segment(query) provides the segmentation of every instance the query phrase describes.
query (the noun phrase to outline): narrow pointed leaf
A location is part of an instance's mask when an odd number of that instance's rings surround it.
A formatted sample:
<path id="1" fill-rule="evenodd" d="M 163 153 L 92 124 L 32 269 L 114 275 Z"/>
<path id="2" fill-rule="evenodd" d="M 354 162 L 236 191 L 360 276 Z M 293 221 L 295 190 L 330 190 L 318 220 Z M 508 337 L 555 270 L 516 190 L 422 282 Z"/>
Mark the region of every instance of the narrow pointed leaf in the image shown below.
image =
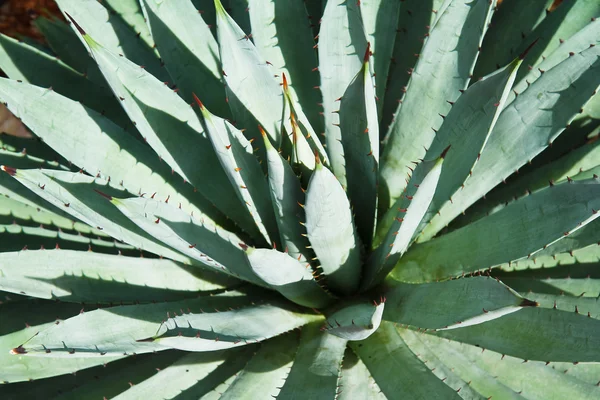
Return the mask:
<path id="1" fill-rule="evenodd" d="M 362 24 L 358 3 L 353 1 L 340 0 L 326 1 L 320 26 L 318 43 L 319 71 L 321 79 L 321 91 L 323 98 L 323 106 L 327 152 L 330 158 L 332 170 L 343 187 L 347 187 L 344 154 L 344 149 L 341 143 L 341 130 L 339 126 L 339 118 L 334 112 L 340 108 L 337 102 L 361 67 L 362 63 L 361 57 L 365 53 L 367 42 Z"/>
<path id="2" fill-rule="evenodd" d="M 407 85 L 407 89 L 394 120 L 387 134 L 381 161 L 381 175 L 380 200 L 382 209 L 386 210 L 399 197 L 406 186 L 404 176 L 411 162 L 424 157 L 426 148 L 430 146 L 443 120 L 440 115 L 445 116 L 451 108 L 449 102 L 455 102 L 461 91 L 468 85 L 484 32 L 489 21 L 494 3 L 486 0 L 471 1 L 453 0 L 445 3 L 446 8 L 438 11 L 438 16 L 424 45 L 415 68 Z"/>
<path id="3" fill-rule="evenodd" d="M 281 134 L 280 130 L 283 107 L 282 95 L 278 83 L 273 76 L 275 70 L 270 66 L 238 25 L 226 12 L 220 0 L 215 0 L 217 20 L 217 30 L 219 45 L 219 50 L 227 87 L 244 106 L 264 128 L 275 145 L 278 146 L 281 141 Z"/>
<path id="4" fill-rule="evenodd" d="M 376 331 L 380 326 L 384 309 L 385 303 L 382 299 L 379 304 L 364 302 L 353 304 L 351 303 L 344 306 L 327 317 L 327 320 L 322 330 L 328 333 L 350 341 L 357 341 L 364 340 Z"/>
<path id="5" fill-rule="evenodd" d="M 310 266 L 305 262 L 303 263 L 293 258 L 288 254 L 269 249 L 256 249 L 248 248 L 246 252 L 251 269 L 256 275 L 274 289 L 290 300 L 302 306 L 314 308 L 323 308 L 330 304 L 334 300 L 333 296 L 325 291 L 317 282 L 314 277 Z"/>
<path id="6" fill-rule="evenodd" d="M 379 388 L 363 362 L 350 348 L 347 348 L 344 357 L 340 381 L 341 392 L 338 398 L 341 400 L 351 400 L 356 397 L 361 398 L 366 398 L 376 400 L 385 400 L 386 398 Z"/>
<path id="7" fill-rule="evenodd" d="M 366 246 L 369 247 L 373 237 L 376 218 L 379 156 L 379 128 L 377 114 L 377 106 L 375 96 L 375 90 L 371 74 L 370 53 L 370 47 L 368 45 L 362 67 L 349 85 L 341 99 L 339 115 L 341 134 L 341 140 L 345 155 L 348 184 L 347 190 L 350 201 L 356 213 L 356 223 L 358 232 Z"/>
<path id="8" fill-rule="evenodd" d="M 305 206 L 307 234 L 312 247 L 327 278 L 327 283 L 329 287 L 342 293 L 349 294 L 353 292 L 358 288 L 361 271 L 361 245 L 353 221 L 349 202 L 341 185 L 331 171 L 318 163 L 309 183 L 306 195 L 306 202 Z"/>
<path id="9" fill-rule="evenodd" d="M 277 398 L 283 400 L 301 398 L 301 397 L 322 400 L 334 398 L 338 388 L 338 382 L 343 357 L 346 346 L 346 340 L 337 337 L 320 331 L 318 321 L 303 327 L 299 347 L 289 374 Z"/>
<path id="10" fill-rule="evenodd" d="M 155 43 L 147 25 L 138 0 L 105 0 L 104 3 L 110 12 L 116 13 L 146 45 L 151 48 L 155 48 Z"/>
<path id="11" fill-rule="evenodd" d="M 595 179 L 550 186 L 549 187 L 517 201 L 498 212 L 439 238 L 415 246 L 400 261 L 393 274 L 397 279 L 405 281 L 428 281 L 448 278 L 488 268 L 530 256 L 559 240 L 597 218 L 600 214 L 596 212 L 600 207 L 600 183 Z M 484 253 L 479 249 L 487 249 Z"/>

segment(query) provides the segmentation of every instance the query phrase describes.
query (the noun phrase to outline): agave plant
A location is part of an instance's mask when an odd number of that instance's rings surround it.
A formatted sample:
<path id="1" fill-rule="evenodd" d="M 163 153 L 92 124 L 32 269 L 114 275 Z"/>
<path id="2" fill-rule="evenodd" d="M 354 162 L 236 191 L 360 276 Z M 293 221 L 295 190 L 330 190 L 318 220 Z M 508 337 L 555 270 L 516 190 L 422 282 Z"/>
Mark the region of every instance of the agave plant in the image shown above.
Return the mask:
<path id="1" fill-rule="evenodd" d="M 559 1 L 419 0 L 102 0 L 56 0 L 66 19 L 40 18 L 35 21 L 50 47 L 0 36 L 0 67 L 10 79 L 0 78 L 0 100 L 34 134 L 34 138 L 2 135 L 0 198 L 0 392 L 2 399 L 47 398 L 357 399 L 600 398 L 600 264 L 600 183 L 596 174 L 600 169 L 600 96 L 594 96 L 600 83 L 600 3 L 596 0 Z"/>

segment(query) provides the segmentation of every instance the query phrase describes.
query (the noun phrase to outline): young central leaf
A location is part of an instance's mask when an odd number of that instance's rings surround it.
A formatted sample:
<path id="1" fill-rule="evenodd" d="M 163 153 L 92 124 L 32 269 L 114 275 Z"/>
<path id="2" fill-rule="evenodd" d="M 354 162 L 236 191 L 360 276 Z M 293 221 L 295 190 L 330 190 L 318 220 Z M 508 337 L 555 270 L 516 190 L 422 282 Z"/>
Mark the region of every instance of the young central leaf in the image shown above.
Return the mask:
<path id="1" fill-rule="evenodd" d="M 349 202 L 341 185 L 331 171 L 318 162 L 315 171 L 310 180 L 307 192 L 305 208 L 306 216 L 306 227 L 309 240 L 320 262 L 327 279 L 328 286 L 334 290 L 344 294 L 351 294 L 358 289 L 361 272 L 361 265 L 360 242 L 353 221 Z"/>

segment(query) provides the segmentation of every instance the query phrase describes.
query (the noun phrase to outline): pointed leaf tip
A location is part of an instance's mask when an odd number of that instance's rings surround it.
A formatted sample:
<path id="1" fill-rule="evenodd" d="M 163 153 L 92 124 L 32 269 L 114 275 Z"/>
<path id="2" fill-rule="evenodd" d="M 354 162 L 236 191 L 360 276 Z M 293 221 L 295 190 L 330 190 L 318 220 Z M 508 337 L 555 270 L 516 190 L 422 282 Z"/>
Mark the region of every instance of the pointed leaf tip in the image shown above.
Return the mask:
<path id="1" fill-rule="evenodd" d="M 205 107 L 204 106 L 200 99 L 199 99 L 195 93 L 192 93 L 193 97 L 195 101 L 199 106 L 201 110 L 204 110 Z"/>
<path id="2" fill-rule="evenodd" d="M 80 34 L 85 36 L 86 35 L 87 35 L 85 31 L 74 19 L 69 13 L 65 12 L 65 13 L 69 19 L 75 26 Z"/>
<path id="3" fill-rule="evenodd" d="M 369 41 L 367 44 L 367 47 L 364 55 L 363 62 L 366 63 L 368 62 L 371 54 L 371 44 Z"/>
<path id="4" fill-rule="evenodd" d="M 3 165 L 1 165 L 0 168 L 3 171 L 7 173 L 12 176 L 15 176 L 16 174 L 16 170 L 15 168 Z"/>
<path id="5" fill-rule="evenodd" d="M 267 134 L 262 126 L 259 123 L 258 128 L 263 138 L 266 138 L 267 136 Z"/>
<path id="6" fill-rule="evenodd" d="M 282 73 L 283 85 L 283 87 L 284 91 L 288 91 L 288 83 L 287 78 L 285 73 Z"/>
<path id="7" fill-rule="evenodd" d="M 527 55 L 529 52 L 539 40 L 539 38 L 537 38 L 519 55 L 519 60 L 524 60 L 524 59 Z"/>
<path id="8" fill-rule="evenodd" d="M 113 197 L 100 191 L 96 189 L 93 190 L 110 201 L 114 200 L 113 199 Z"/>
<path id="9" fill-rule="evenodd" d="M 442 152 L 439 157 L 440 159 L 444 159 L 447 153 L 451 147 L 451 145 L 448 145 Z"/>
<path id="10" fill-rule="evenodd" d="M 528 299 L 523 299 L 523 300 L 519 305 L 519 307 L 538 307 L 539 305 L 539 303 Z"/>

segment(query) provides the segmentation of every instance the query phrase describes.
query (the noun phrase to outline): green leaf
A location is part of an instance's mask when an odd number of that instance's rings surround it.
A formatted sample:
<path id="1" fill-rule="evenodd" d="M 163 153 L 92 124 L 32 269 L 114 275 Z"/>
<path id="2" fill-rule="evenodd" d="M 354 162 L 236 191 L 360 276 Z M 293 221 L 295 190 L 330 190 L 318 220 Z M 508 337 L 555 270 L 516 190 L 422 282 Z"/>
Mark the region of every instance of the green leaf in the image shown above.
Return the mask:
<path id="1" fill-rule="evenodd" d="M 448 147 L 438 158 L 428 161 L 423 161 L 416 166 L 405 193 L 385 216 L 379 229 L 385 236 L 382 242 L 368 258 L 362 282 L 362 288 L 369 289 L 383 280 L 410 246 L 418 233 L 417 229 L 430 205 L 443 170 L 442 166 Z"/>
<path id="2" fill-rule="evenodd" d="M 340 108 L 336 102 L 342 95 L 362 65 L 362 57 L 367 47 L 367 40 L 365 36 L 359 9 L 358 2 L 342 0 L 333 0 L 326 2 L 320 25 L 318 44 L 319 70 L 321 81 L 320 87 L 323 99 L 323 106 L 327 152 L 330 158 L 332 170 L 343 187 L 347 187 L 344 149 L 341 142 L 342 136 L 338 117 L 335 113 Z"/>
<path id="3" fill-rule="evenodd" d="M 281 121 L 283 110 L 282 94 L 277 81 L 273 77 L 274 70 L 267 63 L 247 36 L 238 25 L 227 13 L 219 0 L 215 0 L 217 20 L 217 30 L 220 55 L 227 87 L 263 127 L 267 132 L 274 145 L 278 146 L 281 141 Z"/>
<path id="4" fill-rule="evenodd" d="M 426 148 L 430 146 L 445 116 L 451 108 L 449 102 L 455 102 L 462 90 L 467 88 L 483 35 L 491 15 L 494 3 L 486 0 L 469 1 L 461 0 L 454 0 L 445 2 L 446 7 L 438 12 L 438 16 L 424 45 L 415 68 L 412 73 L 394 121 L 386 135 L 385 144 L 381 164 L 380 209 L 384 211 L 400 197 L 406 186 L 404 176 L 408 171 L 410 163 L 424 157 Z"/>
<path id="5" fill-rule="evenodd" d="M 594 179 L 551 186 L 518 200 L 496 213 L 481 219 L 467 226 L 427 242 L 414 246 L 400 261 L 393 274 L 400 281 L 429 281 L 448 278 L 496 266 L 503 263 L 515 261 L 532 255 L 580 228 L 600 216 L 596 211 L 600 208 L 600 182 Z M 486 249 L 485 253 L 479 250 Z"/>
<path id="6" fill-rule="evenodd" d="M 344 356 L 341 375 L 339 383 L 340 390 L 338 396 L 339 400 L 351 400 L 357 398 L 379 400 L 385 400 L 386 398 L 381 392 L 375 381 L 362 361 L 350 348 L 347 348 Z"/>
<path id="7" fill-rule="evenodd" d="M 151 73 L 162 81 L 168 81 L 169 77 L 153 49 L 137 36 L 138 32 L 134 31 L 130 25 L 117 13 L 112 13 L 101 4 L 93 0 L 58 0 L 57 3 L 63 13 L 67 14 L 104 47 L 113 53 L 122 54 L 137 65 L 142 65 Z M 79 28 L 72 25 L 74 31 Z"/>
<path id="8" fill-rule="evenodd" d="M 358 73 L 351 82 L 341 98 L 339 114 L 342 147 L 343 145 L 346 164 L 346 174 L 348 181 L 347 192 L 352 205 L 356 212 L 356 220 L 357 229 L 366 247 L 370 247 L 374 232 L 376 216 L 379 154 L 379 130 L 375 89 L 369 60 L 370 56 L 370 45 L 368 45 L 362 67 Z"/>
<path id="9" fill-rule="evenodd" d="M 580 363 L 575 366 L 571 363 L 569 373 L 563 369 L 558 370 L 544 362 L 527 360 L 497 353 L 487 349 L 483 352 L 480 347 L 459 343 L 425 334 L 421 334 L 417 337 L 442 360 L 446 366 L 450 368 L 464 380 L 469 381 L 471 386 L 485 396 L 491 396 L 495 398 L 519 399 L 528 398 L 546 399 L 555 398 L 570 398 L 593 399 L 597 397 L 600 390 L 596 385 L 597 379 L 591 384 L 580 380 L 571 374 L 571 370 L 583 369 L 593 364 Z"/>
<path id="10" fill-rule="evenodd" d="M 62 171 L 42 170 L 20 170 L 12 171 L 6 167 L 2 166 L 3 170 L 10 171 L 14 178 L 26 187 L 55 206 L 64 210 L 74 217 L 93 227 L 97 227 L 116 239 L 128 243 L 137 248 L 144 250 L 182 262 L 189 263 L 189 259 L 157 243 L 155 239 L 138 228 L 101 197 L 96 191 L 110 195 L 124 196 L 123 191 L 116 189 L 100 178 L 95 178 L 81 174 Z"/>
<path id="11" fill-rule="evenodd" d="M 258 249 L 248 248 L 246 252 L 251 269 L 256 275 L 274 289 L 290 300 L 302 306 L 314 308 L 323 308 L 330 304 L 334 300 L 333 296 L 325 291 L 317 282 L 314 277 L 310 266 L 306 262 L 302 263 L 286 253 L 279 252 L 273 249 Z"/>
<path id="12" fill-rule="evenodd" d="M 333 290 L 346 294 L 350 294 L 357 290 L 360 282 L 361 268 L 361 245 L 353 221 L 350 205 L 342 186 L 330 170 L 318 163 L 309 183 L 306 195 L 306 203 L 304 207 L 306 214 L 306 224 L 308 238 L 326 276 L 328 286 Z"/>
<path id="13" fill-rule="evenodd" d="M 598 297 L 589 297 L 579 296 L 577 297 L 565 294 L 558 295 L 539 293 L 528 293 L 527 296 L 535 300 L 543 308 L 560 310 L 568 312 L 574 312 L 589 316 L 591 318 L 600 319 L 600 302 Z"/>
<path id="14" fill-rule="evenodd" d="M 597 362 L 600 358 L 599 350 L 600 340 L 597 333 L 600 328 L 600 321 L 576 313 L 537 307 L 539 308 L 527 308 L 502 318 L 482 324 L 460 329 L 440 332 L 436 334 L 456 341 L 472 344 L 482 348 L 528 360 L 578 362 Z"/>
<path id="15" fill-rule="evenodd" d="M 591 96 L 600 83 L 600 75 L 597 70 L 600 66 L 600 46 L 594 46 L 575 54 L 554 67 L 548 70 L 502 112 L 481 156 L 465 186 L 451 197 L 453 202 L 445 205 L 424 231 L 424 240 L 433 236 L 464 210 L 523 165 L 545 149 L 565 128 L 568 123 Z"/>
<path id="16" fill-rule="evenodd" d="M 250 396 L 254 399 L 261 400 L 267 400 L 275 397 L 278 393 L 281 386 L 281 382 L 285 381 L 294 360 L 298 346 L 298 339 L 296 334 L 292 333 L 277 337 L 263 343 L 260 348 L 248 363 L 237 375 L 233 382 L 222 395 L 221 400 L 234 400 Z"/>
<path id="17" fill-rule="evenodd" d="M 206 274 L 207 280 L 195 275 L 191 269 L 168 260 L 129 257 L 88 252 L 65 250 L 28 250 L 17 252 L 0 252 L 0 290 L 16 293 L 25 293 L 29 296 L 48 299 L 58 299 L 62 301 L 98 303 L 123 302 L 129 303 L 172 300 L 184 297 L 196 297 L 200 292 L 213 291 L 223 288 L 213 275 Z M 220 278 L 222 283 L 228 282 Z"/>
<path id="18" fill-rule="evenodd" d="M 379 328 L 384 310 L 385 303 L 383 298 L 378 305 L 375 301 L 372 304 L 364 301 L 347 303 L 328 316 L 326 323 L 322 330 L 328 333 L 350 341 L 358 341 L 363 340 L 370 336 Z"/>
<path id="19" fill-rule="evenodd" d="M 314 322 L 303 327 L 300 339 L 300 343 L 290 372 L 277 398 L 284 400 L 288 399 L 307 398 L 318 400 L 333 399 L 338 391 L 338 382 L 341 369 L 341 365 L 346 345 L 346 340 L 337 337 L 320 331 L 318 322 Z"/>
<path id="20" fill-rule="evenodd" d="M 118 14 L 121 19 L 127 24 L 148 47 L 154 48 L 155 44 L 153 38 L 147 25 L 138 0 L 105 0 L 104 3 L 110 12 Z"/>
<path id="21" fill-rule="evenodd" d="M 267 152 L 268 176 L 270 195 L 280 236 L 281 242 L 286 252 L 303 263 L 308 263 L 312 256 L 308 249 L 309 243 L 306 237 L 306 231 L 300 222 L 305 221 L 305 214 L 301 206 L 305 198 L 301 185 L 290 165 L 270 143 L 266 135 L 263 135 Z"/>
<path id="22" fill-rule="evenodd" d="M 426 329 L 441 330 L 461 328 L 486 322 L 520 310 L 524 307 L 536 306 L 535 302 L 523 298 L 507 286 L 489 277 L 474 277 L 453 280 L 444 282 L 423 284 L 408 284 L 390 281 L 389 286 L 385 293 L 387 305 L 383 317 L 387 321 Z"/>
<path id="23" fill-rule="evenodd" d="M 279 77 L 285 74 L 288 79 L 289 88 L 297 108 L 301 108 L 307 116 L 313 126 L 321 132 L 323 125 L 319 104 L 321 100 L 318 91 L 313 88 L 319 85 L 319 76 L 316 70 L 318 64 L 314 41 L 305 5 L 303 0 L 290 0 L 283 2 L 275 0 L 249 0 L 248 4 L 250 21 L 252 26 L 252 39 L 260 55 L 272 65 L 271 74 Z"/>
<path id="24" fill-rule="evenodd" d="M 202 15 L 198 13 L 190 2 L 173 1 L 143 0 L 152 34 L 167 69 L 183 95 L 187 102 L 193 101 L 192 93 L 196 93 L 209 108 L 222 117 L 230 117 L 230 111 L 225 99 L 219 55 L 218 45 Z"/>
<path id="25" fill-rule="evenodd" d="M 223 169 L 234 189 L 236 195 L 245 206 L 246 211 L 250 213 L 256 225 L 251 233 L 256 232 L 256 227 L 266 242 L 270 244 L 278 242 L 279 236 L 274 213 L 269 196 L 269 187 L 258 161 L 254 155 L 251 142 L 246 139 L 240 131 L 227 121 L 210 113 L 197 98 L 196 100 L 199 105 L 207 128 L 206 132 Z"/>
<path id="26" fill-rule="evenodd" d="M 451 196 L 464 185 L 485 148 L 488 139 L 504 106 L 522 60 L 518 57 L 511 64 L 473 84 L 453 105 L 427 152 L 426 158 L 434 158 L 450 145 L 451 147 L 444 159 L 444 165 L 430 206 L 420 224 L 418 232 L 422 230 L 431 219 L 447 202 L 451 202 Z"/>
<path id="27" fill-rule="evenodd" d="M 435 399 L 460 399 L 456 391 L 448 386 L 434 375 L 420 359 L 412 352 L 391 323 L 384 322 L 377 331 L 363 342 L 352 342 L 351 347 L 366 365 L 382 393 L 388 398 L 406 398 L 414 399 L 418 398 Z"/>

